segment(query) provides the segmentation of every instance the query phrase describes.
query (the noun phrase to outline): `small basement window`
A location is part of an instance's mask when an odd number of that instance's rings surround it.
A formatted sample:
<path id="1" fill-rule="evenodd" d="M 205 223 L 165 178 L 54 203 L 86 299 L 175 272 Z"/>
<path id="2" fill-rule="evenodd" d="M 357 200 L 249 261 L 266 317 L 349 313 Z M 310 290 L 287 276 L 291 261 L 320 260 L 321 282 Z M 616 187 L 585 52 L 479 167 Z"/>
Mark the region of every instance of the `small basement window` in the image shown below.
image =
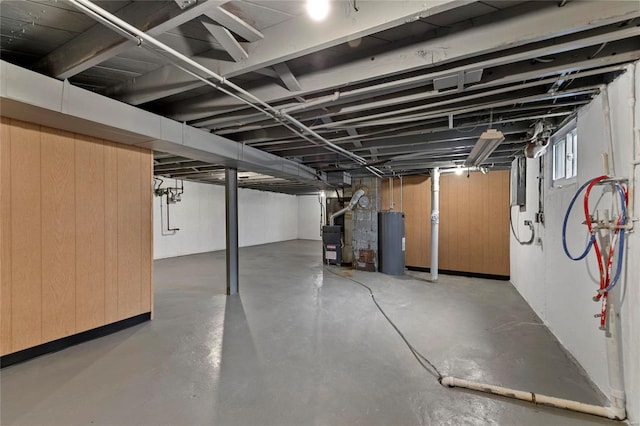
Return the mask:
<path id="1" fill-rule="evenodd" d="M 565 128 L 552 137 L 552 159 L 553 163 L 552 168 L 553 176 L 552 176 L 554 186 L 560 186 L 573 180 L 577 175 L 577 129 L 574 122 L 571 126 Z"/>

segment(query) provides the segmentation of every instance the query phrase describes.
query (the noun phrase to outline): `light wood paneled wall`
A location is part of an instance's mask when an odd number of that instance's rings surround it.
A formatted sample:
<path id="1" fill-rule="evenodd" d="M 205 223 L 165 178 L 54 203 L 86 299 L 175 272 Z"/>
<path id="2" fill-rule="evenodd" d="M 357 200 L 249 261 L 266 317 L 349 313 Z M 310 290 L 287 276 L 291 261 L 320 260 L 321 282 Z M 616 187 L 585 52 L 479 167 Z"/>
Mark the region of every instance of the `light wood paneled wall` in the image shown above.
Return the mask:
<path id="1" fill-rule="evenodd" d="M 485 175 L 481 173 L 471 173 L 469 177 L 465 175 L 445 174 L 441 175 L 440 189 L 439 268 L 453 271 L 508 276 L 509 272 L 509 171 L 494 171 Z M 400 199 L 405 213 L 406 227 L 406 265 L 417 267 L 430 267 L 431 214 L 431 182 L 428 176 L 410 176 L 403 178 L 401 195 L 399 178 L 395 178 L 393 184 L 393 199 L 388 179 L 384 181 L 382 187 L 382 210 L 388 210 L 393 202 L 395 211 L 401 211 Z"/>
<path id="2" fill-rule="evenodd" d="M 10 119 L 2 118 L 0 126 L 0 355 L 11 353 L 147 312 L 152 311 L 152 155 L 150 151 Z"/>

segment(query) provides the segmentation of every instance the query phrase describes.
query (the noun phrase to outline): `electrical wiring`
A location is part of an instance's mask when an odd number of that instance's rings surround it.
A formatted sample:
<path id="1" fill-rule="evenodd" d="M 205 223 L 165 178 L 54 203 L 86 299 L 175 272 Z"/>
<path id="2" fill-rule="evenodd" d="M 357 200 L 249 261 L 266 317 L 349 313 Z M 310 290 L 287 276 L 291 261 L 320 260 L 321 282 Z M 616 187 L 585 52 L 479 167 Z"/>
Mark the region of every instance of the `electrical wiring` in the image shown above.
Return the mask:
<path id="1" fill-rule="evenodd" d="M 421 366 L 430 374 L 440 382 L 444 376 L 441 373 L 436 366 L 413 346 L 402 332 L 386 313 L 376 299 L 372 289 L 367 285 L 353 278 L 344 276 L 325 266 L 325 270 L 339 277 L 357 284 L 364 288 L 368 291 L 373 302 L 379 311 L 400 337 Z"/>
<path id="2" fill-rule="evenodd" d="M 510 210 L 510 226 L 512 234 L 517 242 L 521 245 L 531 245 L 533 242 L 535 238 L 535 231 L 532 224 L 528 221 L 527 221 L 530 227 L 531 231 L 531 236 L 529 240 L 525 241 L 521 241 L 515 231 L 513 223 L 512 218 L 513 207 L 516 207 L 511 205 Z"/>

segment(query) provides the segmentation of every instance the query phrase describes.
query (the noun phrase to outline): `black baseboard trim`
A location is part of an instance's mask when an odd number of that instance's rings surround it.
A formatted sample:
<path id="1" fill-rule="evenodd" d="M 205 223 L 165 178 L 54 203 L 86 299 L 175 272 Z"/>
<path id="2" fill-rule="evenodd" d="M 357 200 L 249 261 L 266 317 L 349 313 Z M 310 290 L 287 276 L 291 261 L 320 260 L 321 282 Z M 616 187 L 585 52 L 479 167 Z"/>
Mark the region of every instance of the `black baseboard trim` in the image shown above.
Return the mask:
<path id="1" fill-rule="evenodd" d="M 56 352 L 81 343 L 108 335 L 145 322 L 151 320 L 151 313 L 145 313 L 86 331 L 49 342 L 45 343 L 0 357 L 0 368 L 4 368 L 19 363 L 26 361 L 45 354 Z"/>
<path id="2" fill-rule="evenodd" d="M 478 278 L 498 280 L 506 281 L 510 281 L 510 276 L 489 274 L 478 273 L 459 271 L 444 270 L 440 269 L 437 271 L 442 274 L 451 275 Z M 422 267 L 406 266 L 407 269 L 411 271 L 424 272 L 430 272 L 430 268 Z"/>

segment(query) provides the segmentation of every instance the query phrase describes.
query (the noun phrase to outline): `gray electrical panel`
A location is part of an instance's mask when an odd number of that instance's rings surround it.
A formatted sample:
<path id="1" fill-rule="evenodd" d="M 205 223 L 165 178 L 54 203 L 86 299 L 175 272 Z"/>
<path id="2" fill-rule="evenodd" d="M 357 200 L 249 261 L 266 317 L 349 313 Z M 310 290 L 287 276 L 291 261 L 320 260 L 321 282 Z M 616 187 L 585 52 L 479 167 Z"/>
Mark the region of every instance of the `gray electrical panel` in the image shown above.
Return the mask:
<path id="1" fill-rule="evenodd" d="M 391 275 L 403 275 L 405 267 L 405 230 L 404 213 L 400 212 L 378 212 L 378 219 L 379 258 L 380 259 L 379 268 L 380 272 Z"/>

